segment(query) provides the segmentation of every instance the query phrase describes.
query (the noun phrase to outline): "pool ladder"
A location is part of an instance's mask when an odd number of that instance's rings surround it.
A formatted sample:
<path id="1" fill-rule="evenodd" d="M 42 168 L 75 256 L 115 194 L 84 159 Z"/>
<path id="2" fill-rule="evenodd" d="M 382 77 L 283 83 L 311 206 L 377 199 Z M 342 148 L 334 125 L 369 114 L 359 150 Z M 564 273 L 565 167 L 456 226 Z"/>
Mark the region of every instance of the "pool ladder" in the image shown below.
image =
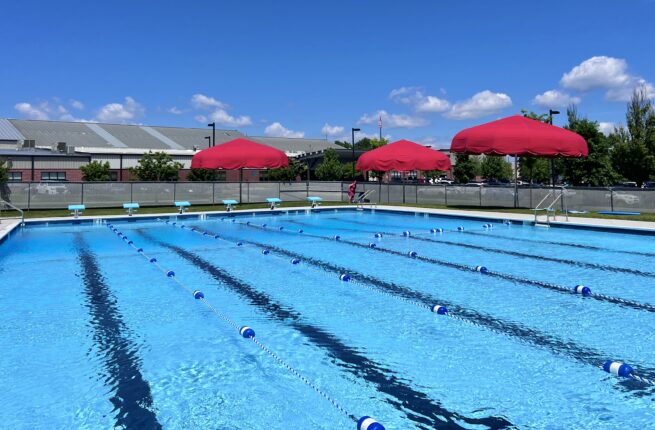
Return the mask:
<path id="1" fill-rule="evenodd" d="M 537 205 L 534 209 L 534 220 L 535 224 L 542 224 L 538 219 L 538 211 L 545 211 L 546 218 L 545 223 L 548 226 L 550 226 L 550 217 L 552 212 L 553 219 L 556 220 L 557 218 L 557 211 L 553 206 L 560 200 L 562 204 L 562 208 L 561 212 L 564 213 L 566 221 L 569 222 L 568 212 L 566 205 L 566 201 L 564 198 L 565 188 L 561 186 L 560 193 L 556 194 L 555 190 L 549 192 Z M 551 199 L 548 205 L 542 207 L 542 204 Z"/>
<path id="2" fill-rule="evenodd" d="M 0 199 L 0 215 L 2 211 L 2 210 L 5 206 L 16 211 L 20 213 L 21 221 L 21 225 L 24 225 L 24 213 L 21 209 L 6 201 L 2 199 Z M 1 215 L 0 217 L 0 223 L 1 221 Z"/>

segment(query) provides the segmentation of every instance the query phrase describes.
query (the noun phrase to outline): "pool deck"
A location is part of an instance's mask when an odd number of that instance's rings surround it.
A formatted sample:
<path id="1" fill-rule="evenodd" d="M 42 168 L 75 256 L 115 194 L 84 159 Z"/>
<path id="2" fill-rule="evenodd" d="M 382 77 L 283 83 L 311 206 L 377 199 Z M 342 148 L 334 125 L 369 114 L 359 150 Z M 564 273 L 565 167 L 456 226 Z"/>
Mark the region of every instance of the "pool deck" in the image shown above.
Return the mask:
<path id="1" fill-rule="evenodd" d="M 437 209 L 403 206 L 393 206 L 379 205 L 370 209 L 412 213 L 418 212 L 439 215 L 469 218 L 509 220 L 529 224 L 534 224 L 534 215 L 488 211 L 445 209 Z M 551 226 L 566 226 L 636 230 L 651 232 L 655 232 L 655 222 L 634 221 L 618 219 L 570 217 L 568 223 L 562 215 L 558 215 L 556 221 L 551 217 Z M 97 219 L 132 219 L 180 216 L 176 210 L 169 213 L 153 214 L 136 214 L 129 217 L 125 215 L 114 215 L 80 216 L 79 221 L 91 221 Z M 0 223 L 0 240 L 20 224 L 20 219 L 3 219 Z M 58 217 L 26 219 L 25 224 L 64 221 L 75 221 L 71 215 L 67 217 Z M 272 213 L 268 207 L 259 209 L 249 209 L 233 211 L 229 214 L 266 213 Z M 310 207 L 304 206 L 279 208 L 275 210 L 276 213 L 288 211 L 309 211 Z M 204 214 L 210 215 L 219 214 L 227 214 L 227 211 L 210 211 L 206 212 L 194 212 L 186 213 L 184 217 L 191 217 Z M 356 206 L 335 206 L 323 205 L 318 210 L 354 208 Z M 538 219 L 540 223 L 545 223 L 545 216 L 541 215 Z M 364 210 L 370 210 L 367 206 Z"/>
<path id="2" fill-rule="evenodd" d="M 1 240 L 20 224 L 20 220 L 11 218 L 7 219 L 3 218 L 0 222 L 0 240 Z"/>

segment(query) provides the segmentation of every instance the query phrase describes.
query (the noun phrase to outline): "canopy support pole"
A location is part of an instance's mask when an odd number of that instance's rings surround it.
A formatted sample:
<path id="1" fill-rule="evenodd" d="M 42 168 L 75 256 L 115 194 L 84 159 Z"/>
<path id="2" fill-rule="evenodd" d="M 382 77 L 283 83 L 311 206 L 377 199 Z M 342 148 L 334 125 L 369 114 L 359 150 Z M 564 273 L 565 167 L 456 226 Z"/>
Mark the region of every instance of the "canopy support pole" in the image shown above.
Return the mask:
<path id="1" fill-rule="evenodd" d="M 514 185 L 515 183 L 514 190 L 514 208 L 518 208 L 518 176 L 517 163 L 518 157 L 516 154 L 514 157 L 514 180 L 515 178 Z"/>
<path id="2" fill-rule="evenodd" d="M 241 168 L 240 171 L 240 189 L 239 194 L 240 192 L 239 198 L 239 202 L 241 203 L 243 202 L 242 198 L 242 194 L 243 176 L 243 168 Z"/>

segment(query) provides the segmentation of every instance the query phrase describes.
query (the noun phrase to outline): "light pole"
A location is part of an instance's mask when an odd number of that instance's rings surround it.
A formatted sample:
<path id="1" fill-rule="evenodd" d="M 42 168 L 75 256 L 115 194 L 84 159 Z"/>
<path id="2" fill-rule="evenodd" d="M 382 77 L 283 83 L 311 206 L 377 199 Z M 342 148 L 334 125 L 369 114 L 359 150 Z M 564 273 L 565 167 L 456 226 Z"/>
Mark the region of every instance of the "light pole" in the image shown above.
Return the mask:
<path id="1" fill-rule="evenodd" d="M 352 174 L 353 180 L 355 177 L 355 146 L 354 133 L 360 131 L 360 129 L 358 128 L 353 128 L 351 129 L 352 135 Z"/>
<path id="2" fill-rule="evenodd" d="M 208 147 L 209 149 L 212 145 L 212 143 L 211 136 L 205 136 L 205 140 L 206 138 L 208 142 Z"/>
<path id="3" fill-rule="evenodd" d="M 551 172 L 551 176 L 552 186 L 555 187 L 556 177 L 555 171 L 554 158 L 551 158 L 550 164 Z M 560 111 L 549 109 L 549 120 L 548 120 L 550 125 L 553 125 L 553 116 L 561 113 L 560 112 Z"/>
<path id="4" fill-rule="evenodd" d="M 206 126 L 211 127 L 212 127 L 212 141 L 214 146 L 215 144 L 215 122 L 213 122 L 211 123 Z"/>

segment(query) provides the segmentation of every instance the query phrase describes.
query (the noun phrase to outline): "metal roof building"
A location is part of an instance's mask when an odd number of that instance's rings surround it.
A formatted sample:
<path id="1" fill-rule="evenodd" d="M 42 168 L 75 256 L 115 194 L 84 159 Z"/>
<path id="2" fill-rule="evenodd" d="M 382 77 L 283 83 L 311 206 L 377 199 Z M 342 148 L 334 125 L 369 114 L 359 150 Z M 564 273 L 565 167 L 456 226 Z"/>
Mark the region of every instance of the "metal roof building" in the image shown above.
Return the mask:
<path id="1" fill-rule="evenodd" d="M 101 149 L 100 153 L 120 153 L 124 150 L 132 150 L 127 152 L 167 151 L 172 150 L 193 152 L 206 148 L 207 144 L 205 137 L 212 134 L 211 129 L 134 125 L 32 120 L 0 119 L 0 144 L 5 148 L 26 140 L 34 140 L 36 147 L 51 147 L 59 142 L 63 142 L 81 152 L 93 153 L 95 149 Z M 338 148 L 333 142 L 321 139 L 288 138 L 280 137 L 248 137 L 253 140 L 282 150 L 291 156 L 309 152 L 324 150 L 331 147 Z M 216 144 L 220 144 L 246 135 L 236 130 L 216 130 Z"/>

